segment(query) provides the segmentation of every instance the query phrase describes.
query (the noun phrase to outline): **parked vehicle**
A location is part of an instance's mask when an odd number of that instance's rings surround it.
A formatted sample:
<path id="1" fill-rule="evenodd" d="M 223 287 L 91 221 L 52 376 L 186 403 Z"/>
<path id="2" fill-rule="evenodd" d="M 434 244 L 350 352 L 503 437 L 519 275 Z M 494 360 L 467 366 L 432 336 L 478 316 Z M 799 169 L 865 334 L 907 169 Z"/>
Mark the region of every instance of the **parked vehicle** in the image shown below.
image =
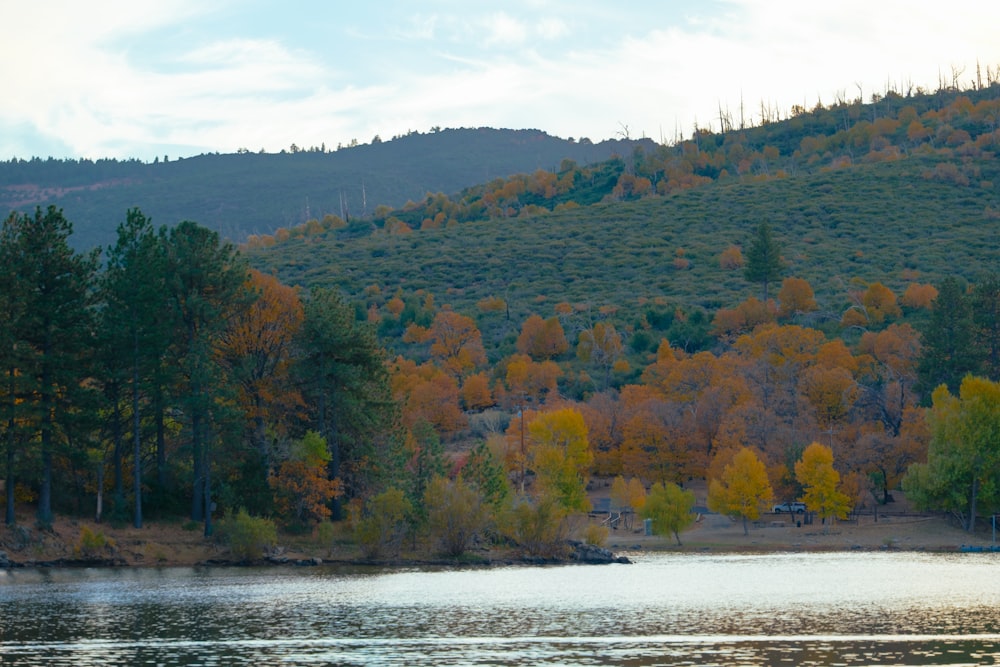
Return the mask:
<path id="1" fill-rule="evenodd" d="M 779 504 L 773 506 L 772 512 L 776 514 L 783 513 L 803 513 L 807 510 L 805 504 L 801 502 L 794 502 L 786 503 L 788 502 Z"/>

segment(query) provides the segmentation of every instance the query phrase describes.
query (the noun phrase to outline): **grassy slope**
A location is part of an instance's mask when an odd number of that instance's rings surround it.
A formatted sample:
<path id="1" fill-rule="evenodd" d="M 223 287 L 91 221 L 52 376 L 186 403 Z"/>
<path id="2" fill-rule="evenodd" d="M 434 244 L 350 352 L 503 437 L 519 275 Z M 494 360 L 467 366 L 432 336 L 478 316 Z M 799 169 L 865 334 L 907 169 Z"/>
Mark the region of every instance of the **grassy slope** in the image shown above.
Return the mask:
<path id="1" fill-rule="evenodd" d="M 390 295 L 397 289 L 426 290 L 463 312 L 473 312 L 476 301 L 491 294 L 508 299 L 516 319 L 530 312 L 550 313 L 553 304 L 563 301 L 620 307 L 626 316 L 645 298 L 708 308 L 730 307 L 759 290 L 744 281 L 741 271 L 722 271 L 717 257 L 730 243 L 742 243 L 757 224 L 767 219 L 774 228 L 791 275 L 807 278 L 816 292 L 822 308 L 837 312 L 847 305 L 847 289 L 853 279 L 884 282 L 900 294 L 909 281 L 934 282 L 951 273 L 973 278 L 985 270 L 996 270 L 998 220 L 988 217 L 986 207 L 997 202 L 1000 173 L 996 159 L 982 160 L 980 185 L 961 186 L 921 177 L 933 165 L 932 158 L 909 159 L 765 181 L 745 182 L 729 180 L 666 197 L 603 204 L 531 218 L 470 223 L 444 229 L 350 240 L 298 239 L 250 255 L 254 264 L 298 285 L 338 286 L 354 298 L 373 283 Z M 680 248 L 691 265 L 686 269 L 674 268 L 673 261 Z"/>

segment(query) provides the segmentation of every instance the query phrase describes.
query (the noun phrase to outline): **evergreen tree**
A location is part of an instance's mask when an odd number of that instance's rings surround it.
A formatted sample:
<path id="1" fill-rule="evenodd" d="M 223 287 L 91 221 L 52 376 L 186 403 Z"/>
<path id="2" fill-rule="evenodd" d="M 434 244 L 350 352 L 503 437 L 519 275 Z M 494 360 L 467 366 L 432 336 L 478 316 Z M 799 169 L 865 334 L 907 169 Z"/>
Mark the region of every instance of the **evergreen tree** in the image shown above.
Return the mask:
<path id="1" fill-rule="evenodd" d="M 918 374 L 922 390 L 928 395 L 940 384 L 946 385 L 951 393 L 956 393 L 964 376 L 969 373 L 975 372 L 979 365 L 979 356 L 974 338 L 974 327 L 971 303 L 963 287 L 955 278 L 949 277 L 940 284 L 929 320 L 922 330 L 922 354 L 918 364 Z"/>
<path id="2" fill-rule="evenodd" d="M 780 246 L 773 237 L 771 227 L 764 221 L 758 226 L 754 235 L 750 241 L 748 250 L 745 257 L 744 276 L 748 281 L 762 284 L 763 303 L 767 303 L 769 284 L 777 281 L 781 276 L 784 270 L 784 264 L 781 258 Z"/>
<path id="3" fill-rule="evenodd" d="M 103 380 L 116 397 L 113 414 L 119 413 L 117 395 L 124 391 L 128 392 L 132 443 L 134 504 L 133 523 L 137 528 L 142 526 L 142 440 L 141 417 L 145 407 L 142 403 L 144 388 L 155 382 L 159 367 L 170 340 L 170 328 L 166 310 L 166 266 L 163 246 L 150 221 L 137 208 L 127 211 L 125 222 L 119 225 L 117 243 L 109 250 L 106 269 L 101 284 L 104 307 L 101 320 L 101 346 L 103 353 Z M 121 495 L 121 454 L 118 442 L 121 437 L 115 437 L 116 492 Z M 115 419 L 114 432 L 120 433 L 120 427 Z"/>
<path id="4" fill-rule="evenodd" d="M 51 524 L 54 456 L 69 453 L 73 443 L 81 439 L 83 419 L 90 415 L 90 390 L 84 381 L 89 373 L 89 355 L 93 347 L 92 290 L 97 263 L 97 251 L 84 256 L 71 249 L 68 242 L 73 227 L 60 210 L 51 205 L 44 213 L 38 207 L 33 215 L 14 213 L 5 221 L 3 230 L 5 271 L 11 276 L 12 296 L 20 301 L 16 319 L 10 323 L 12 340 L 17 349 L 17 368 L 25 383 L 22 410 L 17 410 L 38 443 L 41 465 L 37 517 L 42 525 Z"/>
<path id="5" fill-rule="evenodd" d="M 173 355 L 180 373 L 178 395 L 186 419 L 191 445 L 192 467 L 192 495 L 191 518 L 196 521 L 205 520 L 205 534 L 211 534 L 211 456 L 209 435 L 213 417 L 224 404 L 220 397 L 227 389 L 215 347 L 230 315 L 247 304 L 249 297 L 244 290 L 247 274 L 245 263 L 231 244 L 220 242 L 218 233 L 186 220 L 168 231 L 161 230 L 166 250 L 166 285 L 176 331 L 173 343 Z"/>
<path id="6" fill-rule="evenodd" d="M 398 427 L 397 407 L 392 398 L 384 355 L 370 326 L 357 320 L 354 311 L 334 290 L 315 289 L 304 304 L 304 317 L 298 343 L 299 350 L 298 375 L 316 430 L 326 439 L 331 455 L 329 467 L 330 477 L 343 479 L 347 496 L 365 495 L 385 488 L 402 473 L 405 459 Z M 339 502 L 335 501 L 333 519 L 341 519 Z"/>
<path id="7" fill-rule="evenodd" d="M 975 338 L 981 361 L 980 373 L 992 381 L 1000 381 L 1000 274 L 992 273 L 981 279 L 974 287 L 972 295 L 972 313 Z"/>

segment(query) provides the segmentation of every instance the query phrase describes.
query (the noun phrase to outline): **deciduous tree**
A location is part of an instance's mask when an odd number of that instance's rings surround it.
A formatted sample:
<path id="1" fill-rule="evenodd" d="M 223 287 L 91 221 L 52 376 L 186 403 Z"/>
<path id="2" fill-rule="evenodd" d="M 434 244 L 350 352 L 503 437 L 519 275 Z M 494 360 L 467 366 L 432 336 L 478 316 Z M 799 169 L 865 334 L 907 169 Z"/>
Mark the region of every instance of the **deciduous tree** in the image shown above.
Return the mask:
<path id="1" fill-rule="evenodd" d="M 678 485 L 670 483 L 663 484 L 654 483 L 651 488 L 641 512 L 642 518 L 651 519 L 653 532 L 657 534 L 673 534 L 679 546 L 682 544 L 678 533 L 693 524 L 695 516 L 691 512 L 695 502 L 695 497 L 693 491 L 681 489 Z"/>
<path id="2" fill-rule="evenodd" d="M 532 446 L 530 457 L 531 464 L 543 493 L 550 493 L 568 511 L 587 511 L 591 507 L 586 495 L 586 480 L 593 458 L 587 437 L 587 428 L 581 413 L 573 408 L 563 408 L 538 414 L 528 425 Z"/>
<path id="3" fill-rule="evenodd" d="M 850 498 L 839 490 L 840 475 L 833 467 L 833 454 L 830 448 L 814 442 L 805 449 L 800 460 L 795 465 L 795 476 L 805 489 L 802 499 L 808 510 L 814 511 L 823 519 L 845 518 L 851 506 Z"/>
<path id="4" fill-rule="evenodd" d="M 292 523 L 319 522 L 329 518 L 331 512 L 329 503 L 342 493 L 342 485 L 339 479 L 329 479 L 327 471 L 330 455 L 325 441 L 316 431 L 308 431 L 301 439 L 293 442 L 287 457 L 278 467 L 275 473 L 269 480 L 274 490 L 277 510 Z"/>
<path id="5" fill-rule="evenodd" d="M 970 374 L 962 381 L 958 397 L 951 394 L 943 384 L 934 391 L 932 406 L 927 413 L 931 434 L 927 463 L 913 465 L 904 481 L 904 488 L 919 507 L 951 512 L 962 521 L 968 531 L 973 533 L 980 508 L 985 506 L 987 512 L 996 512 L 1000 505 L 1000 488 L 997 484 L 1000 472 L 1000 384 Z"/>
<path id="6" fill-rule="evenodd" d="M 480 493 L 460 478 L 453 481 L 443 477 L 437 477 L 429 483 L 423 498 L 427 514 L 427 526 L 431 540 L 439 551 L 447 556 L 456 557 L 465 553 L 486 530 L 490 519 L 489 509 Z"/>
<path id="7" fill-rule="evenodd" d="M 751 448 L 744 447 L 735 453 L 731 462 L 724 467 L 721 479 L 710 479 L 708 498 L 708 507 L 713 511 L 743 520 L 744 535 L 748 535 L 748 522 L 759 518 L 762 509 L 771 501 L 773 494 L 765 466 Z"/>
<path id="8" fill-rule="evenodd" d="M 486 362 L 486 358 L 479 330 L 471 318 L 457 313 L 451 310 L 441 310 L 436 315 L 429 331 L 429 338 L 431 342 L 430 353 L 446 371 L 456 377 L 462 377 Z"/>

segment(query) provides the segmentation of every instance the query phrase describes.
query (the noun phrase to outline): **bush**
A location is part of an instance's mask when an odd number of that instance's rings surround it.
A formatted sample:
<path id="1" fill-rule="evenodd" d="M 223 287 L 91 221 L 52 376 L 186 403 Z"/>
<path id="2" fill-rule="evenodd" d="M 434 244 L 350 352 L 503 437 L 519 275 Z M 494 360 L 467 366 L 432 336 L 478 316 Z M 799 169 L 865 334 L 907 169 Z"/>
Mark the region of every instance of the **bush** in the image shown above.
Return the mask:
<path id="1" fill-rule="evenodd" d="M 603 547 L 605 544 L 609 535 L 609 531 L 606 526 L 592 523 L 589 523 L 584 532 L 584 542 L 589 545 Z"/>
<path id="2" fill-rule="evenodd" d="M 114 540 L 106 537 L 101 531 L 93 531 L 89 527 L 85 526 L 81 528 L 79 539 L 74 549 L 75 555 L 90 558 L 98 557 L 104 549 L 114 548 L 115 544 Z"/>
<path id="3" fill-rule="evenodd" d="M 563 556 L 567 549 L 568 524 L 566 520 L 566 514 L 556 498 L 547 495 L 535 500 L 524 498 L 515 503 L 505 516 L 503 530 L 504 534 L 521 548 L 528 556 L 549 557 Z"/>
<path id="4" fill-rule="evenodd" d="M 412 512 L 412 505 L 403 492 L 397 489 L 390 489 L 372 498 L 366 505 L 362 515 L 357 521 L 355 528 L 355 534 L 365 557 L 372 559 L 383 557 L 394 557 L 399 555 L 402 543 L 410 528 L 410 516 Z"/>
<path id="5" fill-rule="evenodd" d="M 228 546 L 233 555 L 242 560 L 250 560 L 261 557 L 265 550 L 274 548 L 277 543 L 277 529 L 275 524 L 272 520 L 261 517 L 253 517 L 242 508 L 234 516 L 230 510 L 218 524 L 218 536 L 221 541 Z"/>
<path id="6" fill-rule="evenodd" d="M 430 537 L 435 547 L 445 555 L 455 557 L 462 555 L 488 527 L 489 513 L 481 495 L 462 480 L 451 481 L 442 477 L 435 477 L 428 486 L 424 496 L 424 503 L 427 510 L 427 524 Z"/>

